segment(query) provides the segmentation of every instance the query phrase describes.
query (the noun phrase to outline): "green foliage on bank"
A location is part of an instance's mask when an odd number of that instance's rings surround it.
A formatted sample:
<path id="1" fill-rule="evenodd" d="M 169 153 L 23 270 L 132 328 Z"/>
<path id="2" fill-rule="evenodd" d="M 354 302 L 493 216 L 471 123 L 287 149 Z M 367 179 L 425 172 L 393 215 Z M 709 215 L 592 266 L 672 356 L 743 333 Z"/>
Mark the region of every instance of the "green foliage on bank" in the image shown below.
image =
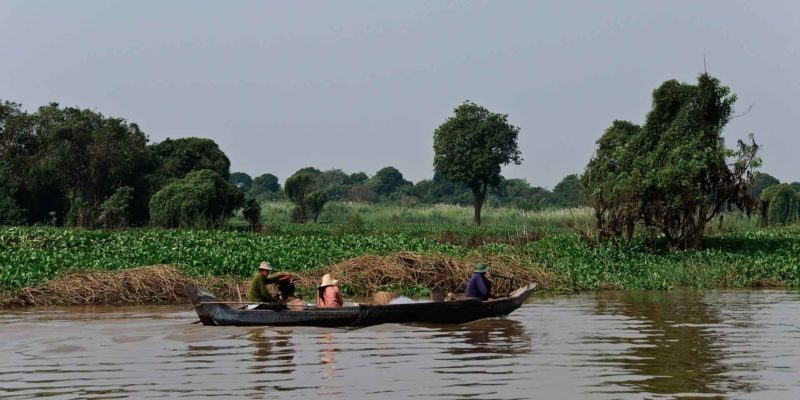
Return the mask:
<path id="1" fill-rule="evenodd" d="M 192 276 L 233 276 L 245 278 L 251 275 L 261 260 L 268 260 L 280 270 L 305 271 L 366 254 L 388 254 L 400 251 L 408 251 L 455 256 L 497 256 L 512 257 L 523 264 L 541 268 L 556 278 L 544 290 L 649 289 L 781 286 L 800 287 L 800 225 L 716 234 L 706 239 L 703 250 L 655 251 L 642 239 L 636 239 L 617 247 L 594 247 L 578 234 L 561 232 L 532 238 L 529 232 L 506 226 L 479 227 L 460 225 L 427 225 L 411 224 L 381 231 L 380 226 L 365 224 L 360 232 L 350 233 L 341 226 L 283 224 L 274 227 L 270 235 L 227 231 L 132 229 L 117 231 L 96 231 L 40 227 L 0 228 L 0 288 L 8 289 L 38 285 L 66 271 L 81 269 L 118 269 L 157 264 L 174 264 Z"/>
<path id="2" fill-rule="evenodd" d="M 420 237 L 410 234 L 402 234 L 379 236 L 352 234 L 322 235 L 266 235 L 226 231 L 190 230 L 131 229 L 119 231 L 96 231 L 39 227 L 0 228 L 0 287 L 12 288 L 37 285 L 66 271 L 80 269 L 117 269 L 159 264 L 172 264 L 178 266 L 191 275 L 249 277 L 262 260 L 269 260 L 274 267 L 284 270 L 301 271 L 322 266 L 365 254 L 382 254 L 398 251 L 437 251 L 457 254 L 460 250 L 455 246 L 437 243 L 434 239 Z"/>
<path id="3" fill-rule="evenodd" d="M 680 287 L 700 288 L 782 286 L 800 287 L 800 224 L 786 227 L 715 235 L 705 239 L 703 250 L 661 251 L 652 251 L 641 237 L 618 247 L 589 247 L 575 235 L 561 235 L 548 237 L 521 250 L 522 254 L 560 276 L 564 277 L 568 288 L 580 290 L 610 289 L 664 290 Z"/>

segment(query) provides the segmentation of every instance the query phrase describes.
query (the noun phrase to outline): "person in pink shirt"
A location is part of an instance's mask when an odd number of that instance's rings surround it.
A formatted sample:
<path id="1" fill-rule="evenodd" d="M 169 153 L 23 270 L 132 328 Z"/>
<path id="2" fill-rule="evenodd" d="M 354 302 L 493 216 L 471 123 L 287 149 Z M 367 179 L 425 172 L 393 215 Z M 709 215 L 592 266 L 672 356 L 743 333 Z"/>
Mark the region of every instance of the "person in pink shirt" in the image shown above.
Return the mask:
<path id="1" fill-rule="evenodd" d="M 342 307 L 343 303 L 343 300 L 337 285 L 338 280 L 332 278 L 330 274 L 323 275 L 321 284 L 318 289 L 317 303 L 318 307 L 329 308 Z"/>

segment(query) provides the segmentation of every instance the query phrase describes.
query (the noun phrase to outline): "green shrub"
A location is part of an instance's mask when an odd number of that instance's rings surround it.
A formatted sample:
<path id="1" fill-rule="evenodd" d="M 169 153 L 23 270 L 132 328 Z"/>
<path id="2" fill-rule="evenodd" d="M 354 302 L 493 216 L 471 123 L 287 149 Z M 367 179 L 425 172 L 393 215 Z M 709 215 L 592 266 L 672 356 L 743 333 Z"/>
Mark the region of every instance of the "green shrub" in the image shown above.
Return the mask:
<path id="1" fill-rule="evenodd" d="M 25 212 L 18 207 L 14 199 L 6 194 L 0 192 L 0 225 L 21 225 L 25 223 Z"/>
<path id="2" fill-rule="evenodd" d="M 790 184 L 778 184 L 765 188 L 761 194 L 762 210 L 766 211 L 763 215 L 765 222 L 769 225 L 779 225 L 800 222 L 800 195 L 791 188 Z"/>
<path id="3" fill-rule="evenodd" d="M 150 222 L 152 226 L 173 228 L 178 227 L 205 227 L 218 225 L 223 219 L 230 217 L 236 209 L 240 208 L 244 201 L 244 192 L 223 180 L 218 174 L 210 170 L 199 170 L 187 174 L 185 178 L 173 181 L 165 186 L 153 196 L 150 202 Z"/>
<path id="4" fill-rule="evenodd" d="M 100 215 L 98 219 L 99 224 L 106 228 L 121 228 L 127 226 L 129 219 L 130 205 L 133 198 L 133 188 L 124 186 L 117 189 L 114 194 L 108 197 L 100 206 Z"/>
<path id="5" fill-rule="evenodd" d="M 319 216 L 328 200 L 327 193 L 318 191 L 319 192 L 314 192 L 308 195 L 306 201 L 308 205 L 311 215 L 311 217 L 316 224 Z"/>
<path id="6" fill-rule="evenodd" d="M 68 211 L 66 217 L 66 225 L 70 227 L 90 228 L 93 227 L 94 216 L 96 215 L 96 210 L 85 200 L 79 196 L 75 196 L 70 199 Z"/>
<path id="7" fill-rule="evenodd" d="M 261 227 L 261 207 L 257 200 L 251 198 L 245 201 L 242 211 L 243 216 L 248 223 L 251 230 L 255 230 Z"/>

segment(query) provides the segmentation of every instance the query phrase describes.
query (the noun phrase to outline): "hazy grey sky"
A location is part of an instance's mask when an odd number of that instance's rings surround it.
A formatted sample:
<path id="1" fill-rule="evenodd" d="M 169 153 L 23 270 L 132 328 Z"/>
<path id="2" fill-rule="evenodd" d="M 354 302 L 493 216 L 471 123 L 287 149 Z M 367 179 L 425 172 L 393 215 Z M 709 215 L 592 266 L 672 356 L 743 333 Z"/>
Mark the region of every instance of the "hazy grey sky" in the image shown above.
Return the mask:
<path id="1" fill-rule="evenodd" d="M 641 122 L 649 109 L 651 91 L 667 78 L 693 82 L 707 60 L 708 70 L 739 94 L 738 111 L 753 105 L 752 112 L 731 122 L 725 134 L 729 147 L 752 131 L 763 146 L 764 170 L 783 180 L 800 180 L 797 105 L 800 94 L 800 2 L 736 1 L 624 1 L 358 2 L 330 1 L 319 2 L 77 1 L 1 1 L 0 6 L 0 98 L 20 102 L 28 111 L 51 101 L 88 108 L 138 123 L 154 142 L 169 137 L 199 136 L 213 138 L 230 157 L 233 171 L 277 174 L 282 180 L 302 166 L 373 172 L 392 164 L 414 182 L 432 176 L 432 132 L 466 98 L 509 116 L 510 121 L 521 128 L 519 142 L 525 162 L 504 169 L 505 176 L 527 178 L 532 184 L 552 188 L 564 175 L 582 171 L 593 151 L 595 141 L 615 118 Z"/>

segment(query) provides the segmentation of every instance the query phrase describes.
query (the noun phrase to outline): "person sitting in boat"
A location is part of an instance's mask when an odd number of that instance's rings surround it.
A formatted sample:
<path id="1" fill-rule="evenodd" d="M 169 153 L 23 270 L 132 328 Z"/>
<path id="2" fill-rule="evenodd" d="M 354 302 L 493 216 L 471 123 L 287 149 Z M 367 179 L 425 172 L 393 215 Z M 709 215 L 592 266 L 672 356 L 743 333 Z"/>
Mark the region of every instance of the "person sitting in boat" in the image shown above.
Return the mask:
<path id="1" fill-rule="evenodd" d="M 324 274 L 322 278 L 321 284 L 318 288 L 317 305 L 323 308 L 331 308 L 342 307 L 343 303 L 343 300 L 338 288 L 336 285 L 338 280 L 332 278 L 330 274 Z"/>
<path id="2" fill-rule="evenodd" d="M 276 283 L 281 276 L 269 277 L 272 270 L 270 263 L 264 260 L 260 265 L 256 276 L 252 279 L 248 295 L 248 300 L 252 302 L 267 303 L 271 303 L 277 301 L 268 288 L 268 286 Z"/>
<path id="3" fill-rule="evenodd" d="M 289 310 L 300 311 L 304 309 L 303 301 L 295 295 L 296 288 L 294 282 L 294 277 L 291 273 L 287 273 L 278 277 L 276 286 L 278 291 L 278 301 L 286 305 Z"/>
<path id="4" fill-rule="evenodd" d="M 466 298 L 478 298 L 485 301 L 491 297 L 491 289 L 492 287 L 491 282 L 486 276 L 487 266 L 482 263 L 478 263 L 472 276 L 468 283 L 465 294 Z"/>

